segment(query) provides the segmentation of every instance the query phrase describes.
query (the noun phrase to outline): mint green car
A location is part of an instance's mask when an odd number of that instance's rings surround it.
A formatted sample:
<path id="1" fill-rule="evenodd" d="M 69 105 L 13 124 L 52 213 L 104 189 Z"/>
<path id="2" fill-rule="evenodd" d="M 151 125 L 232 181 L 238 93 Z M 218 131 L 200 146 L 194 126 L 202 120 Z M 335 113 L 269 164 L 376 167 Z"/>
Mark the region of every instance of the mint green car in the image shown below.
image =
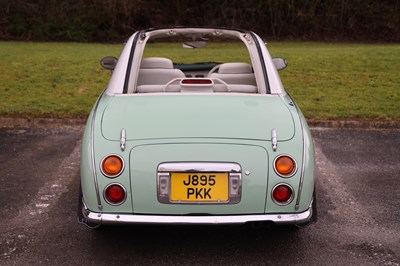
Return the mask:
<path id="1" fill-rule="evenodd" d="M 271 58 L 264 42 L 254 32 L 220 28 L 179 28 L 151 29 L 134 33 L 127 42 L 119 58 L 105 57 L 101 62 L 103 67 L 112 71 L 112 77 L 106 89 L 98 99 L 89 116 L 83 138 L 81 158 L 81 186 L 78 215 L 80 222 L 92 227 L 104 224 L 220 224 L 269 223 L 305 226 L 316 220 L 316 201 L 314 187 L 314 147 L 308 126 L 297 105 L 284 89 L 277 71 L 286 67 L 287 63 L 283 58 Z"/>

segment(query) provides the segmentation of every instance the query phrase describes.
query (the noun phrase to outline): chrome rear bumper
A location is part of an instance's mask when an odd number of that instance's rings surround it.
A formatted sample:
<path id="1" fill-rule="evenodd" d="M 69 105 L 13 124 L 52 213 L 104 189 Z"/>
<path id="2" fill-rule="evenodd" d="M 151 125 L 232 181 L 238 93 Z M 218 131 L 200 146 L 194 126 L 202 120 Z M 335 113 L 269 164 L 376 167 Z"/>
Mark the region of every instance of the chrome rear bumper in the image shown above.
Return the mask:
<path id="1" fill-rule="evenodd" d="M 90 222 L 98 224 L 117 224 L 121 223 L 134 224 L 242 224 L 250 222 L 273 222 L 277 224 L 299 224 L 307 222 L 312 218 L 312 209 L 311 205 L 306 211 L 301 213 L 279 214 L 244 215 L 235 215 L 217 216 L 213 215 L 207 216 L 182 216 L 158 215 L 121 214 L 97 213 L 91 211 L 86 208 L 83 203 L 82 212 L 84 217 Z"/>

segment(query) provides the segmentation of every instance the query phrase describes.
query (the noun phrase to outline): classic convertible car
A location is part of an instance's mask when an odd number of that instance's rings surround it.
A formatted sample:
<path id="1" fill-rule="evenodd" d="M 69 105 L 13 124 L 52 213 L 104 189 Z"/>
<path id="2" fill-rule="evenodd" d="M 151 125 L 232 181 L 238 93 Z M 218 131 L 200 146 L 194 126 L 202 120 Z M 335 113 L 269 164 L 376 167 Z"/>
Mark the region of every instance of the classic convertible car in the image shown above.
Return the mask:
<path id="1" fill-rule="evenodd" d="M 95 104 L 89 116 L 83 138 L 81 158 L 81 185 L 78 214 L 80 222 L 92 227 L 102 224 L 136 223 L 175 224 L 238 224 L 263 222 L 304 226 L 316 220 L 316 201 L 314 187 L 314 147 L 307 124 L 297 105 L 284 89 L 277 71 L 287 67 L 286 59 L 271 57 L 263 41 L 254 32 L 221 28 L 178 28 L 152 29 L 135 32 L 128 40 L 119 58 L 105 57 L 101 62 L 103 67 L 112 71 L 112 77 L 107 87 Z"/>

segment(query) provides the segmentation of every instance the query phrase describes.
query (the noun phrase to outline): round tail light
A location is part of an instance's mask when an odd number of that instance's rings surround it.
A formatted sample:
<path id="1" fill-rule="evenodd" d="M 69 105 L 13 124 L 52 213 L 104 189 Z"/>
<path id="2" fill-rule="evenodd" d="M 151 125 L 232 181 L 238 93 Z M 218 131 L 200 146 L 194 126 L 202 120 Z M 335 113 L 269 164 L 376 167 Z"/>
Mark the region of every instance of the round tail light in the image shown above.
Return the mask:
<path id="1" fill-rule="evenodd" d="M 105 199 L 109 204 L 114 205 L 119 205 L 123 203 L 125 201 L 126 197 L 126 191 L 124 187 L 122 185 L 118 184 L 109 184 L 111 185 L 107 186 L 104 192 L 104 195 Z"/>
<path id="2" fill-rule="evenodd" d="M 285 184 L 279 184 L 275 186 L 272 191 L 272 197 L 275 203 L 276 203 L 279 205 L 286 205 L 288 204 L 293 200 L 294 196 L 293 190 L 289 185 Z"/>
<path id="3" fill-rule="evenodd" d="M 296 162 L 293 158 L 287 155 L 281 155 L 276 158 L 274 162 L 274 168 L 277 173 L 278 174 L 283 177 L 290 177 L 294 175 L 297 169 Z"/>
<path id="4" fill-rule="evenodd" d="M 108 155 L 102 160 L 101 165 L 101 170 L 104 175 L 111 178 L 119 176 L 122 172 L 124 168 L 124 162 L 122 158 L 120 156 L 116 155 Z"/>

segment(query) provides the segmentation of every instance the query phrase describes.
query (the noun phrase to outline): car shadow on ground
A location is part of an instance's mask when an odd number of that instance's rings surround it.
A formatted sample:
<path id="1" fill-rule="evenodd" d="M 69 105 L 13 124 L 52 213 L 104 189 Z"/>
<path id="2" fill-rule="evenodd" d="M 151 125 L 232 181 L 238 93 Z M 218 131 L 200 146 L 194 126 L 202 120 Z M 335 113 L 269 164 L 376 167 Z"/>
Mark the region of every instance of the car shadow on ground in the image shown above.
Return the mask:
<path id="1" fill-rule="evenodd" d="M 103 226 L 95 230 L 93 233 L 97 248 L 106 247 L 108 253 L 119 252 L 123 251 L 128 252 L 133 250 L 142 254 L 150 253 L 154 256 L 162 256 L 167 253 L 176 257 L 189 255 L 200 258 L 204 261 L 211 257 L 215 257 L 219 254 L 231 254 L 230 259 L 238 258 L 238 256 L 251 256 L 251 254 L 264 253 L 274 253 L 276 258 L 277 253 L 282 253 L 282 258 L 287 252 L 298 253 L 296 245 L 288 245 L 288 243 L 297 242 L 302 243 L 302 231 L 308 229 L 294 229 L 293 227 L 281 226 L 269 226 L 269 227 L 249 225 L 245 225 L 172 225 L 137 225 Z"/>

